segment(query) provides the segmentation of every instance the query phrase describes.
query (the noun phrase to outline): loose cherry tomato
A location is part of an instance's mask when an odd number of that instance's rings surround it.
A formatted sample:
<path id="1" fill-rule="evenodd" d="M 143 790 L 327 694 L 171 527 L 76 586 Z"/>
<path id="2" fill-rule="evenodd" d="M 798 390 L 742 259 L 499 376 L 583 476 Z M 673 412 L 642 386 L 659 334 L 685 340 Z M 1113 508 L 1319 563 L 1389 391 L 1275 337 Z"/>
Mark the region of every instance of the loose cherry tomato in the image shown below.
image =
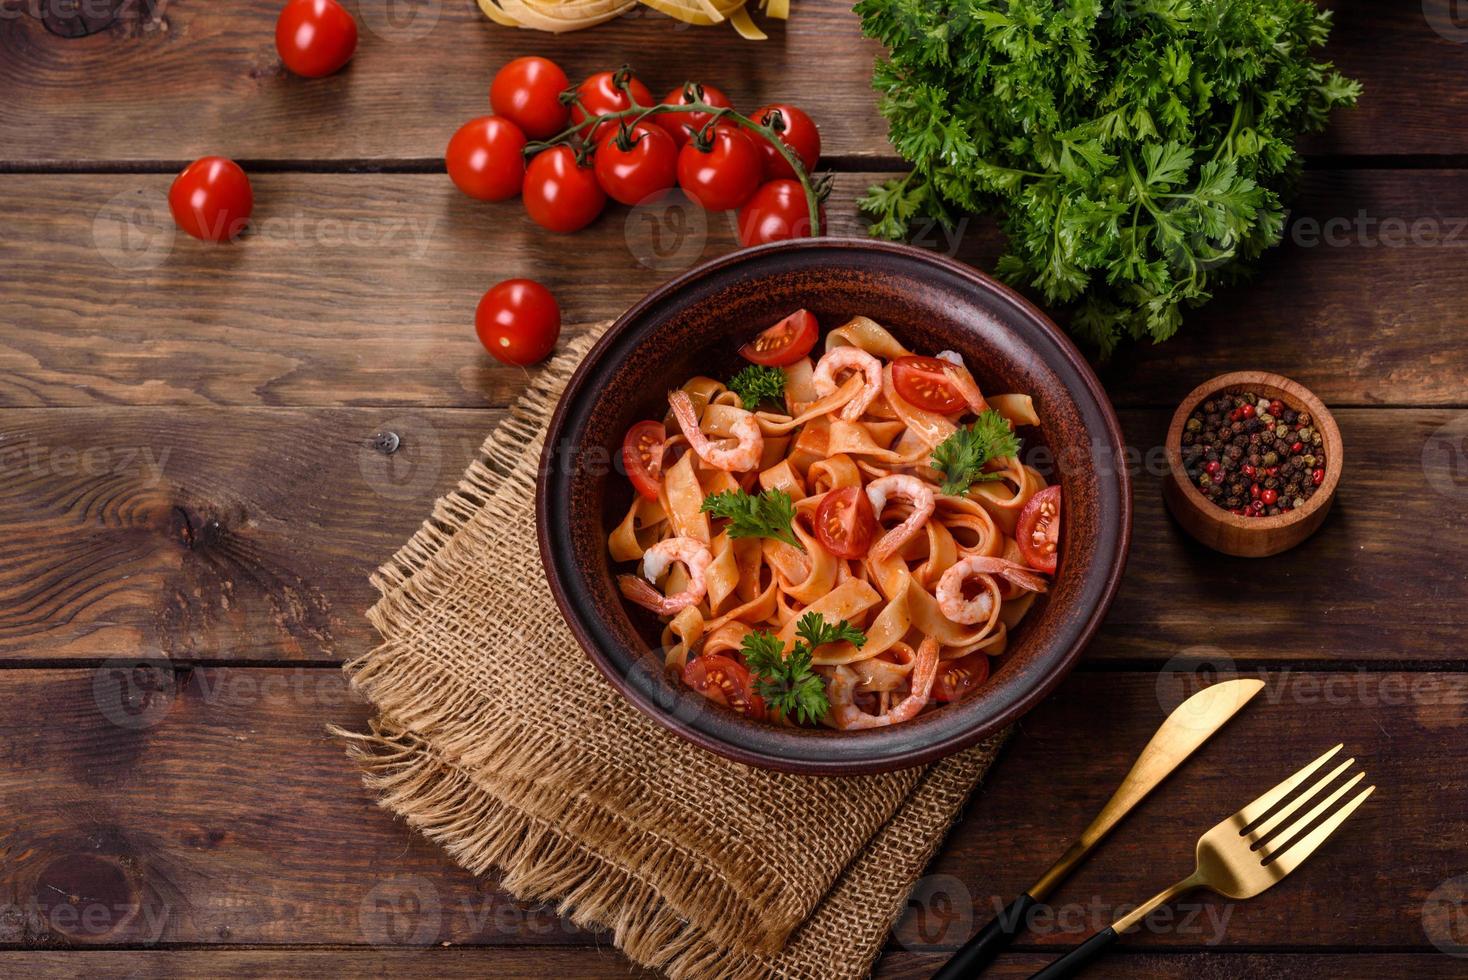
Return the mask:
<path id="1" fill-rule="evenodd" d="M 558 304 L 548 289 L 533 280 L 518 278 L 500 282 L 485 293 L 476 309 L 476 334 L 489 353 L 503 363 L 520 366 L 532 364 L 544 359 L 553 348 L 559 336 L 561 320 Z"/>
<path id="2" fill-rule="evenodd" d="M 988 678 L 990 671 L 989 656 L 982 652 L 977 652 L 955 660 L 941 663 L 931 691 L 934 701 L 947 702 L 954 701 L 982 685 Z"/>
<path id="3" fill-rule="evenodd" d="M 766 709 L 762 698 L 757 694 L 747 668 L 732 658 L 719 654 L 703 654 L 687 662 L 683 672 L 683 680 L 686 685 L 714 702 L 724 705 L 745 716 L 757 720 L 766 718 Z"/>
<path id="4" fill-rule="evenodd" d="M 491 84 L 490 100 L 494 113 L 515 123 L 528 138 L 544 139 L 556 134 L 566 127 L 571 108 L 560 100 L 560 94 L 569 88 L 569 80 L 564 71 L 554 62 L 542 57 L 522 57 L 510 61 L 497 72 Z"/>
<path id="5" fill-rule="evenodd" d="M 766 183 L 740 208 L 738 219 L 738 232 L 740 243 L 746 247 L 777 241 L 810 236 L 812 231 L 808 204 L 804 189 L 797 180 L 780 179 Z M 824 209 L 820 208 L 819 213 L 824 226 Z"/>
<path id="6" fill-rule="evenodd" d="M 606 197 L 591 167 L 578 165 L 575 152 L 569 146 L 559 145 L 543 152 L 532 159 L 526 171 L 523 193 L 526 210 L 536 223 L 549 230 L 564 233 L 574 232 L 587 225 L 599 215 L 605 205 Z"/>
<path id="7" fill-rule="evenodd" d="M 750 117 L 755 121 L 779 131 L 781 141 L 789 147 L 801 161 L 807 173 L 811 173 L 819 161 L 821 146 L 819 131 L 809 116 L 795 106 L 787 104 L 772 104 L 760 108 Z M 766 179 L 796 178 L 795 172 L 776 148 L 765 139 L 755 138 L 764 159 Z"/>
<path id="8" fill-rule="evenodd" d="M 762 175 L 763 165 L 753 141 L 742 131 L 731 125 L 716 124 L 711 135 L 711 146 L 706 150 L 699 148 L 696 141 L 690 140 L 680 151 L 678 163 L 678 182 L 688 196 L 708 211 L 723 211 L 738 208 L 756 191 Z"/>
<path id="9" fill-rule="evenodd" d="M 1047 487 L 1033 495 L 1021 510 L 1016 526 L 1015 539 L 1024 560 L 1032 568 L 1045 572 L 1054 572 L 1057 566 L 1061 524 L 1061 488 L 1057 485 Z"/>
<path id="10" fill-rule="evenodd" d="M 327 76 L 341 69 L 353 56 L 358 40 L 358 29 L 355 20 L 336 0 L 290 0 L 280 12 L 276 26 L 276 45 L 279 56 L 289 70 L 301 76 L 315 78 Z"/>
<path id="11" fill-rule="evenodd" d="M 632 426 L 625 436 L 621 451 L 625 470 L 637 493 L 644 498 L 655 501 L 659 499 L 663 457 L 667 434 L 664 424 L 659 421 L 642 421 Z"/>
<path id="12" fill-rule="evenodd" d="M 678 149 L 686 144 L 694 133 L 705 125 L 711 117 L 711 113 L 694 112 L 690 113 L 664 113 L 651 118 L 673 138 Z M 724 93 L 713 86 L 700 83 L 687 83 L 668 94 L 661 102 L 666 105 L 685 105 L 700 102 L 720 108 L 732 108 L 732 103 Z"/>
<path id="13" fill-rule="evenodd" d="M 900 358 L 893 363 L 892 372 L 893 386 L 902 398 L 921 410 L 943 414 L 951 414 L 966 408 L 967 402 L 952 380 L 948 363 L 938 358 L 914 356 Z"/>
<path id="14" fill-rule="evenodd" d="M 879 529 L 877 519 L 867 495 L 862 488 L 848 486 L 829 491 L 818 506 L 815 516 L 815 531 L 823 547 L 838 558 L 856 559 L 865 557 Z"/>
<path id="15" fill-rule="evenodd" d="M 752 341 L 742 346 L 738 353 L 747 360 L 760 365 L 780 367 L 795 363 L 808 354 L 814 346 L 818 337 L 819 329 L 816 317 L 802 308 L 761 333 Z"/>
<path id="16" fill-rule="evenodd" d="M 640 106 L 652 106 L 654 101 L 650 91 L 632 73 L 623 71 L 609 72 L 604 71 L 591 75 L 577 87 L 576 94 L 579 104 L 573 104 L 571 112 L 572 124 L 579 124 L 588 118 L 631 108 L 633 101 Z M 604 138 L 608 129 L 618 123 L 609 122 L 596 125 L 590 134 L 582 133 L 582 137 L 596 144 Z M 625 82 L 625 90 L 619 84 Z M 627 98 L 630 90 L 631 99 Z"/>
<path id="17" fill-rule="evenodd" d="M 178 227 L 193 237 L 207 241 L 224 242 L 232 239 L 244 230 L 253 209 L 253 191 L 248 177 L 236 163 L 223 157 L 209 156 L 195 161 L 182 171 L 171 186 L 169 194 L 170 209 Z"/>
<path id="18" fill-rule="evenodd" d="M 621 126 L 610 132 L 596 150 L 594 168 L 599 183 L 609 196 L 625 205 L 637 205 L 659 197 L 675 185 L 678 151 L 671 137 L 662 129 L 644 122 L 637 124 L 625 138 Z"/>
<path id="19" fill-rule="evenodd" d="M 485 116 L 471 120 L 455 132 L 448 145 L 445 156 L 447 170 L 455 185 L 466 194 L 479 200 L 496 201 L 507 199 L 519 193 L 525 180 L 526 168 L 523 151 L 527 141 L 522 131 L 513 123 L 499 116 Z"/>

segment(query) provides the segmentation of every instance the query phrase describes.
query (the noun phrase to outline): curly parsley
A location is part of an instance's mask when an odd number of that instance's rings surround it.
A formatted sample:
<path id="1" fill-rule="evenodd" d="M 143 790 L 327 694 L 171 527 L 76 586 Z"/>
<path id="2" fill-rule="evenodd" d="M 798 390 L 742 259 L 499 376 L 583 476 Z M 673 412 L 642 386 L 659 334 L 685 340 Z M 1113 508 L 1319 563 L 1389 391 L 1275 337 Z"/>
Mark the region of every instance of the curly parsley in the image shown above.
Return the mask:
<path id="1" fill-rule="evenodd" d="M 932 455 L 933 465 L 944 474 L 944 481 L 941 490 L 945 495 L 964 495 L 974 483 L 999 479 L 1003 474 L 983 472 L 984 465 L 991 460 L 1016 457 L 1020 450 L 1020 441 L 1013 431 L 1007 419 L 994 409 L 986 409 L 971 425 L 957 429 L 954 434 L 934 448 Z"/>
<path id="2" fill-rule="evenodd" d="M 799 640 L 786 656 L 782 641 L 773 632 L 757 631 L 747 634 L 740 647 L 745 661 L 755 678 L 756 692 L 771 707 L 806 724 L 822 719 L 829 709 L 829 701 L 822 678 L 813 671 L 811 661 L 815 650 L 823 645 L 844 640 L 859 648 L 865 644 L 866 636 L 861 630 L 844 620 L 834 624 L 827 622 L 821 614 L 809 611 L 797 622 L 796 633 Z"/>
<path id="3" fill-rule="evenodd" d="M 728 532 L 731 538 L 754 537 L 766 537 L 780 540 L 799 548 L 804 549 L 792 529 L 795 511 L 792 499 L 785 491 L 777 489 L 768 490 L 756 496 L 737 489 L 707 496 L 701 505 L 701 512 L 729 520 Z"/>
<path id="4" fill-rule="evenodd" d="M 784 372 L 777 368 L 751 364 L 735 375 L 728 383 L 728 388 L 738 394 L 745 409 L 753 411 L 764 401 L 779 401 L 783 398 L 786 380 Z"/>

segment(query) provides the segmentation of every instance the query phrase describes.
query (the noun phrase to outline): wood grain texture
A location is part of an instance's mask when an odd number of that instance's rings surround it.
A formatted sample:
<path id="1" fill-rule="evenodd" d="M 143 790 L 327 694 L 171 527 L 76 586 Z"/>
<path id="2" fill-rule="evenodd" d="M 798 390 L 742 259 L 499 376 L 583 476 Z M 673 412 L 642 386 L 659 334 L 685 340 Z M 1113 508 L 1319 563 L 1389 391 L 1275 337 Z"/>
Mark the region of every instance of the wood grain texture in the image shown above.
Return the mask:
<path id="1" fill-rule="evenodd" d="M 341 661 L 365 653 L 376 639 L 361 613 L 375 599 L 367 575 L 401 545 L 456 480 L 502 411 L 232 409 L 0 410 L 0 661 L 88 659 L 121 655 L 200 661 Z M 1468 523 L 1468 470 L 1464 470 L 1461 411 L 1352 409 L 1337 413 L 1349 457 L 1334 511 L 1310 543 L 1263 562 L 1217 555 L 1183 535 L 1166 514 L 1159 493 L 1167 412 L 1129 409 L 1121 414 L 1134 461 L 1136 515 L 1132 561 L 1117 601 L 1086 661 L 1165 662 L 1181 654 L 1186 661 L 1462 661 L 1461 623 L 1468 619 L 1468 588 L 1455 549 Z M 398 435 L 399 450 L 387 456 L 372 445 L 379 431 Z M 1425 535 L 1404 535 L 1403 526 L 1429 528 Z"/>
<path id="2" fill-rule="evenodd" d="M 441 175 L 279 175 L 257 177 L 257 235 L 234 246 L 208 246 L 174 233 L 164 202 L 167 176 L 134 174 L 95 179 L 14 175 L 0 182 L 0 213 L 6 214 L 6 235 L 0 237 L 0 319 L 0 406 L 199 405 L 332 405 L 505 406 L 523 386 L 526 372 L 494 363 L 475 340 L 471 319 L 480 294 L 495 281 L 520 274 L 541 280 L 557 295 L 568 325 L 614 316 L 675 272 L 733 248 L 729 219 L 677 203 L 662 211 L 613 210 L 573 238 L 549 234 L 530 223 L 517 204 L 486 205 L 464 198 Z M 1463 404 L 1468 348 L 1457 342 L 1462 260 L 1468 249 L 1468 184 L 1452 171 L 1309 173 L 1285 246 L 1271 253 L 1259 277 L 1193 314 L 1183 335 L 1162 345 L 1125 348 L 1102 372 L 1110 394 L 1121 405 L 1174 405 L 1195 383 L 1240 367 L 1274 370 L 1303 382 L 1329 404 Z M 990 221 L 975 218 L 951 241 L 933 228 L 920 241 L 991 270 L 1001 241 Z M 839 178 L 829 211 L 835 235 L 863 236 L 852 202 L 878 175 L 850 173 Z"/>
<path id="3" fill-rule="evenodd" d="M 0 164 L 25 167 L 186 161 L 208 151 L 251 161 L 436 162 L 457 124 L 488 111 L 486 92 L 495 69 L 513 57 L 536 52 L 559 60 L 573 78 L 626 63 L 638 68 L 658 96 L 691 77 L 716 84 L 745 109 L 778 99 L 803 106 L 820 124 L 827 157 L 894 159 L 870 87 L 871 67 L 880 47 L 864 39 L 849 0 L 798 0 L 789 23 L 770 25 L 770 42 L 744 43 L 729 29 L 688 28 L 644 9 L 589 32 L 558 36 L 502 28 L 487 22 L 472 4 L 432 0 L 358 0 L 361 45 L 350 68 L 326 80 L 294 78 L 282 68 L 272 43 L 277 4 L 269 0 L 222 4 L 198 0 L 107 0 L 91 23 L 21 16 L 17 2 L 0 21 L 0 130 L 6 133 Z M 1366 86 L 1358 108 L 1336 113 L 1331 131 L 1305 141 L 1307 152 L 1333 154 L 1460 154 L 1468 150 L 1468 135 L 1455 123 L 1467 85 L 1464 29 L 1454 21 L 1452 0 L 1335 0 L 1336 28 L 1324 55 Z"/>
<path id="4" fill-rule="evenodd" d="M 520 905 L 456 869 L 438 849 L 373 806 L 323 724 L 362 725 L 366 709 L 352 701 L 335 669 L 200 668 L 166 682 L 106 665 L 96 670 L 0 671 L 0 808 L 27 814 L 0 839 L 1 944 L 14 947 L 216 944 L 435 945 L 440 943 L 576 945 L 593 941 L 542 907 Z M 1037 918 L 1025 941 L 1034 948 L 1066 944 L 1122 903 L 1136 901 L 1186 870 L 1197 834 L 1334 741 L 1344 741 L 1379 788 L 1378 797 L 1300 872 L 1256 900 L 1231 906 L 1202 898 L 1125 941 L 1128 948 L 1432 949 L 1423 927 L 1423 903 L 1459 867 L 1468 818 L 1468 789 L 1458 777 L 1468 760 L 1468 674 L 1436 674 L 1434 690 L 1409 688 L 1416 675 L 1381 673 L 1360 693 L 1353 674 L 1270 673 L 1268 689 L 1133 816 L 1055 897 L 1055 919 Z M 1178 695 L 1149 672 L 1074 676 L 1024 723 L 917 891 L 894 937 L 894 948 L 916 953 L 953 947 L 995 907 L 1021 890 L 1088 820 Z M 1325 699 L 1306 682 L 1340 678 L 1344 689 Z"/>

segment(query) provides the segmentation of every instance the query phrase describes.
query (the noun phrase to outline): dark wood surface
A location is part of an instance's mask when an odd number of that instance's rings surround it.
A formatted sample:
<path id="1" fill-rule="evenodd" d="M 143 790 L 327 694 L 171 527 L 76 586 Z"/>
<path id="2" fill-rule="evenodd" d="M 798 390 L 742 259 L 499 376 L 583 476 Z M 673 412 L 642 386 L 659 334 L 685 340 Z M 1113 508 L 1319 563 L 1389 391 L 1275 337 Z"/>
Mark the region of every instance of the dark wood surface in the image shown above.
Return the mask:
<path id="1" fill-rule="evenodd" d="M 5 11 L 0 26 L 0 610 L 0 976 L 641 976 L 609 943 L 469 875 L 370 801 L 323 726 L 365 720 L 336 668 L 371 647 L 367 574 L 411 533 L 531 376 L 490 362 L 467 327 L 475 299 L 495 279 L 530 274 L 555 289 L 574 331 L 617 312 L 679 268 L 732 247 L 726 222 L 680 239 L 682 213 L 611 212 L 573 239 L 539 233 L 514 206 L 466 201 L 441 174 L 440 147 L 460 121 L 482 111 L 492 70 L 515 53 L 551 53 L 576 74 L 628 60 L 661 89 L 699 72 L 747 105 L 780 96 L 812 111 L 838 174 L 831 212 L 835 234 L 860 235 L 853 197 L 898 168 L 868 86 L 873 49 L 841 0 L 796 0 L 794 19 L 764 46 L 646 16 L 559 38 L 492 27 L 467 3 L 360 3 L 363 48 L 343 76 L 309 84 L 280 70 L 270 42 L 276 2 L 107 0 L 83 15 Z M 1219 297 L 1168 345 L 1130 349 L 1101 370 L 1137 456 L 1134 554 L 1120 597 L 1080 668 L 1019 730 L 920 886 L 875 973 L 880 978 L 922 977 L 1085 824 L 1167 709 L 1214 672 L 1258 673 L 1267 692 L 1137 813 L 1056 898 L 1057 919 L 1038 921 L 993 975 L 1023 977 L 1113 913 L 1181 874 L 1200 831 L 1327 745 L 1345 741 L 1380 794 L 1307 869 L 1251 903 L 1189 900 L 1180 916 L 1127 938 L 1095 977 L 1462 977 L 1468 961 L 1439 950 L 1468 938 L 1468 670 L 1461 634 L 1468 617 L 1468 351 L 1461 339 L 1468 232 L 1468 137 L 1457 116 L 1468 101 L 1468 50 L 1448 2 L 1339 1 L 1329 57 L 1368 85 L 1361 106 L 1305 145 L 1311 159 L 1286 239 L 1253 283 Z M 1183 538 L 1160 504 L 1161 440 L 1173 403 L 1200 380 L 1236 368 L 1273 369 L 1302 381 L 1333 406 L 1346 446 L 1347 470 L 1331 518 L 1303 548 L 1264 562 L 1218 557 Z M 247 161 L 257 190 L 257 233 L 230 249 L 170 239 L 161 200 L 177 164 L 209 150 Z M 990 221 L 974 219 L 955 242 L 928 241 L 986 269 L 1001 245 Z M 390 431 L 402 445 L 389 455 L 374 440 Z"/>

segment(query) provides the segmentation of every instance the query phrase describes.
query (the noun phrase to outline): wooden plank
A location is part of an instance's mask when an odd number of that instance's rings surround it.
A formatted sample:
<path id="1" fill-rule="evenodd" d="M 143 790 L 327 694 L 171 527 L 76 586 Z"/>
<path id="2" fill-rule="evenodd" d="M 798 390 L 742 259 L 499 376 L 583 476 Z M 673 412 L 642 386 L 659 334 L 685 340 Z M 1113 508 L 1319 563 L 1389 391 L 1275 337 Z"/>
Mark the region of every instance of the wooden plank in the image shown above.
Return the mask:
<path id="1" fill-rule="evenodd" d="M 1242 977 L 1255 978 L 1326 977 L 1332 980 L 1379 980 L 1383 977 L 1408 977 L 1435 980 L 1462 977 L 1463 961 L 1438 954 L 1328 954 L 1284 952 L 1250 953 L 1205 952 L 1181 954 L 1137 954 L 1116 951 L 1086 967 L 1085 980 L 1176 980 L 1182 976 L 1198 980 L 1235 980 Z M 873 975 L 873 980 L 926 980 L 946 959 L 946 954 L 892 953 L 882 959 Z M 984 972 L 984 977 L 999 980 L 1023 980 L 1053 960 L 1055 955 L 1008 954 Z"/>
<path id="2" fill-rule="evenodd" d="M 207 150 L 250 160 L 331 161 L 368 165 L 403 160 L 435 162 L 456 125 L 487 110 L 486 88 L 495 70 L 512 57 L 536 52 L 558 59 L 574 77 L 626 63 L 640 69 L 658 95 L 691 77 L 717 84 L 747 110 L 775 99 L 800 104 L 819 122 L 828 156 L 873 160 L 894 158 L 869 80 L 878 46 L 864 39 L 847 0 L 799 0 L 787 25 L 769 25 L 773 39 L 763 44 L 743 43 L 729 28 L 690 29 L 643 9 L 588 33 L 555 36 L 490 25 L 468 2 L 360 0 L 361 44 L 352 66 L 334 78 L 307 81 L 285 73 L 273 48 L 273 23 L 279 5 L 268 0 L 223 5 L 195 0 L 101 0 L 87 6 L 100 12 L 90 25 L 47 24 L 19 12 L 31 5 L 14 3 L 0 23 L 0 87 L 7 92 L 0 123 L 7 136 L 0 165 L 39 167 L 188 160 Z M 1447 125 L 1464 98 L 1462 31 L 1450 0 L 1384 4 L 1363 0 L 1336 0 L 1336 28 L 1325 55 L 1367 86 L 1358 108 L 1336 114 L 1331 131 L 1304 143 L 1309 152 L 1332 154 L 1462 154 L 1468 147 L 1462 127 Z"/>
<path id="3" fill-rule="evenodd" d="M 446 857 L 371 804 L 323 724 L 361 725 L 366 711 L 342 690 L 340 675 L 332 669 L 197 669 L 170 686 L 103 670 L 0 671 L 0 812 L 26 812 L 0 842 L 0 901 L 10 945 L 341 944 L 533 943 L 566 946 L 590 941 L 542 908 L 519 906 L 453 868 Z M 1432 896 L 1433 929 L 1455 928 L 1450 903 L 1462 893 L 1439 888 L 1462 873 L 1461 842 L 1468 829 L 1468 788 L 1458 776 L 1468 762 L 1468 674 L 1432 675 L 1436 689 L 1411 689 L 1416 674 L 1373 674 L 1372 701 L 1355 692 L 1356 675 L 1271 673 L 1269 689 L 1150 800 L 1056 897 L 1056 918 L 1036 921 L 1025 942 L 1038 949 L 1073 943 L 1091 922 L 1187 873 L 1196 835 L 1335 741 L 1345 742 L 1379 788 L 1378 797 L 1300 872 L 1254 901 L 1230 905 L 1203 898 L 1125 943 L 1131 950 L 1264 949 L 1431 951 L 1422 911 Z M 911 953 L 951 948 L 995 906 L 1023 889 L 1104 800 L 1171 703 L 1153 673 L 1077 674 L 1027 718 L 916 894 L 893 942 Z M 1345 692 L 1324 699 L 1306 682 L 1342 678 Z"/>
<path id="4" fill-rule="evenodd" d="M 472 330 L 473 310 L 482 292 L 498 279 L 524 274 L 545 282 L 558 296 L 568 325 L 609 318 L 696 260 L 723 254 L 734 245 L 728 220 L 676 204 L 665 212 L 612 209 L 588 230 L 567 239 L 532 226 L 517 204 L 486 205 L 467 200 L 442 175 L 258 175 L 258 234 L 233 247 L 206 246 L 174 233 L 164 202 L 168 176 L 130 174 L 97 179 L 15 175 L 0 180 L 0 211 L 8 217 L 0 242 L 0 316 L 9 326 L 0 343 L 0 406 L 199 405 L 391 405 L 478 407 L 506 405 L 525 384 L 525 370 L 498 365 L 479 347 Z M 1468 237 L 1468 185 L 1455 172 L 1312 172 L 1286 246 L 1272 253 L 1261 276 L 1193 315 L 1184 335 L 1163 345 L 1125 348 L 1105 370 L 1110 392 L 1121 405 L 1169 405 L 1212 374 L 1245 366 L 1280 370 L 1306 384 L 1330 404 L 1462 404 L 1468 353 L 1458 336 L 1461 259 Z M 835 235 L 865 236 L 852 202 L 878 175 L 850 173 L 839 178 L 829 211 Z M 991 222 L 975 219 L 956 238 L 959 258 L 991 270 L 1001 242 Z M 920 240 L 946 252 L 949 240 L 930 230 Z"/>
<path id="5" fill-rule="evenodd" d="M 122 654 L 208 661 L 340 661 L 365 653 L 376 639 L 361 613 L 376 598 L 366 579 L 414 531 L 437 497 L 451 488 L 502 411 L 325 409 L 0 410 L 0 661 L 85 660 Z M 1122 412 L 1129 445 L 1136 449 L 1134 555 L 1117 602 L 1086 662 L 1236 661 L 1462 661 L 1460 626 L 1468 617 L 1465 570 L 1453 548 L 1468 521 L 1468 485 L 1451 438 L 1462 413 L 1434 410 L 1355 409 L 1338 412 L 1349 456 L 1335 512 L 1309 544 L 1265 563 L 1219 556 L 1183 537 L 1161 506 L 1157 449 L 1169 415 L 1152 409 Z M 379 431 L 398 435 L 399 450 L 387 456 L 372 445 Z M 1426 535 L 1402 533 L 1407 526 L 1430 529 Z"/>

